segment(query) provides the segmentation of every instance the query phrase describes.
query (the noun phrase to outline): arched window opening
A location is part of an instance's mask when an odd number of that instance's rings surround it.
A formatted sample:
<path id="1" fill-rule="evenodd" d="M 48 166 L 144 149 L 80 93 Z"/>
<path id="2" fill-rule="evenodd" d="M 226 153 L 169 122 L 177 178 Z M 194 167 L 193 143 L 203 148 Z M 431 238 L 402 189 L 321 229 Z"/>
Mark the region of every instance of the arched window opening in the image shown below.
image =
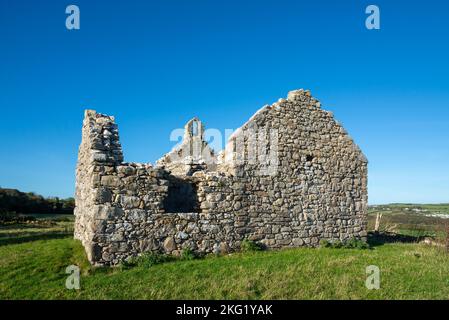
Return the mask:
<path id="1" fill-rule="evenodd" d="M 192 123 L 191 132 L 192 136 L 198 136 L 199 134 L 199 126 L 197 121 L 195 119 Z"/>

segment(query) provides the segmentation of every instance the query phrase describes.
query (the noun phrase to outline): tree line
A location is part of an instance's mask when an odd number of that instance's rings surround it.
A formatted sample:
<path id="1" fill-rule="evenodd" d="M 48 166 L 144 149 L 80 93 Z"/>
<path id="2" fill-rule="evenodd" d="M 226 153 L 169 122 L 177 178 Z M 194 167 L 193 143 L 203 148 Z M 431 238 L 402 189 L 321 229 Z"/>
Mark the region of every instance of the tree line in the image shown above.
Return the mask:
<path id="1" fill-rule="evenodd" d="M 34 214 L 72 214 L 75 206 L 75 202 L 74 198 L 61 199 L 57 197 L 50 197 L 46 198 L 32 192 L 25 193 L 15 189 L 8 189 L 0 188 L 0 213 L 11 213 Z"/>

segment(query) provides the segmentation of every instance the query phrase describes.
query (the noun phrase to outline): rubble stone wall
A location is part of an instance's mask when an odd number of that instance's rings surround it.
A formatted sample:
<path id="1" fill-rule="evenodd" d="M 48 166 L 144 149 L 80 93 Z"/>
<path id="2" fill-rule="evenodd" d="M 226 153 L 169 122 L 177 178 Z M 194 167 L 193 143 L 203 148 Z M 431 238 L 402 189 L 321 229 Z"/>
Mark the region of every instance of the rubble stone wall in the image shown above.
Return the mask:
<path id="1" fill-rule="evenodd" d="M 224 253 L 239 249 L 242 240 L 247 239 L 259 242 L 270 248 L 317 246 L 320 240 L 366 239 L 367 181 L 367 160 L 343 128 L 333 118 L 332 114 L 321 109 L 319 102 L 312 97 L 308 91 L 298 90 L 289 93 L 288 98 L 261 109 L 229 139 L 229 143 L 219 155 L 214 170 L 198 170 L 190 176 L 174 175 L 173 170 L 161 164 L 154 167 L 148 164 L 124 163 L 115 118 L 86 110 L 77 169 L 75 238 L 80 239 L 85 247 L 89 259 L 93 264 L 114 265 L 127 258 L 150 250 L 178 255 L 186 248 L 203 253 Z M 261 150 L 256 142 L 261 140 L 266 142 Z"/>

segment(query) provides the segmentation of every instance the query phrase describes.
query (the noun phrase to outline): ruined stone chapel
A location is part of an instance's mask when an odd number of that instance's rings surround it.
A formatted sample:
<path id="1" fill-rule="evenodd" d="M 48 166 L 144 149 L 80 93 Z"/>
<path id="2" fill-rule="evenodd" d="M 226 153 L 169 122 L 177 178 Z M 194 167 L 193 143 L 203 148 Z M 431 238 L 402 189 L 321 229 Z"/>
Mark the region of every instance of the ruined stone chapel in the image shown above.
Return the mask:
<path id="1" fill-rule="evenodd" d="M 218 154 L 207 143 L 204 136 L 205 128 L 202 122 L 195 118 L 187 123 L 183 141 L 154 164 L 125 163 L 114 117 L 86 110 L 83 125 L 76 174 L 75 238 L 81 240 L 90 262 L 96 265 L 114 265 L 125 259 L 150 251 L 178 255 L 185 249 L 200 253 L 226 253 L 238 250 L 244 238 L 253 241 L 269 249 L 306 246 L 316 247 L 322 239 L 330 240 L 366 239 L 367 209 L 367 160 L 359 148 L 330 112 L 321 109 L 320 103 L 306 90 L 296 90 L 289 93 L 287 98 L 259 110 L 240 128 L 230 136 L 225 148 Z"/>

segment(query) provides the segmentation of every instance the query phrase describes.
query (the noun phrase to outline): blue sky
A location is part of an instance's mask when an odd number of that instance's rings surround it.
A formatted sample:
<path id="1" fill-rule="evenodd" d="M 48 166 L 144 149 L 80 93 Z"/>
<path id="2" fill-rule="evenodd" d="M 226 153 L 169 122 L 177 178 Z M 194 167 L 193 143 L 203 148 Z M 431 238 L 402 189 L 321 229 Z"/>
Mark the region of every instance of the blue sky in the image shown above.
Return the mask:
<path id="1" fill-rule="evenodd" d="M 370 204 L 396 202 L 449 202 L 449 23 L 449 2 L 444 0 L 408 1 L 285 1 L 281 0 L 235 1 L 204 0 L 104 1 L 46 1 L 0 0 L 0 144 L 0 186 L 35 192 L 48 196 L 70 197 L 74 191 L 74 176 L 84 108 L 91 108 L 117 117 L 126 161 L 153 162 L 171 149 L 170 132 L 196 115 L 211 129 L 238 128 L 260 107 L 286 96 L 288 91 L 306 87 L 342 123 L 369 159 L 369 200 Z M 65 28 L 65 7 L 70 4 L 78 5 L 81 12 L 81 30 L 70 31 Z M 379 5 L 381 12 L 381 30 L 366 30 L 365 25 L 365 8 L 370 4 Z"/>

